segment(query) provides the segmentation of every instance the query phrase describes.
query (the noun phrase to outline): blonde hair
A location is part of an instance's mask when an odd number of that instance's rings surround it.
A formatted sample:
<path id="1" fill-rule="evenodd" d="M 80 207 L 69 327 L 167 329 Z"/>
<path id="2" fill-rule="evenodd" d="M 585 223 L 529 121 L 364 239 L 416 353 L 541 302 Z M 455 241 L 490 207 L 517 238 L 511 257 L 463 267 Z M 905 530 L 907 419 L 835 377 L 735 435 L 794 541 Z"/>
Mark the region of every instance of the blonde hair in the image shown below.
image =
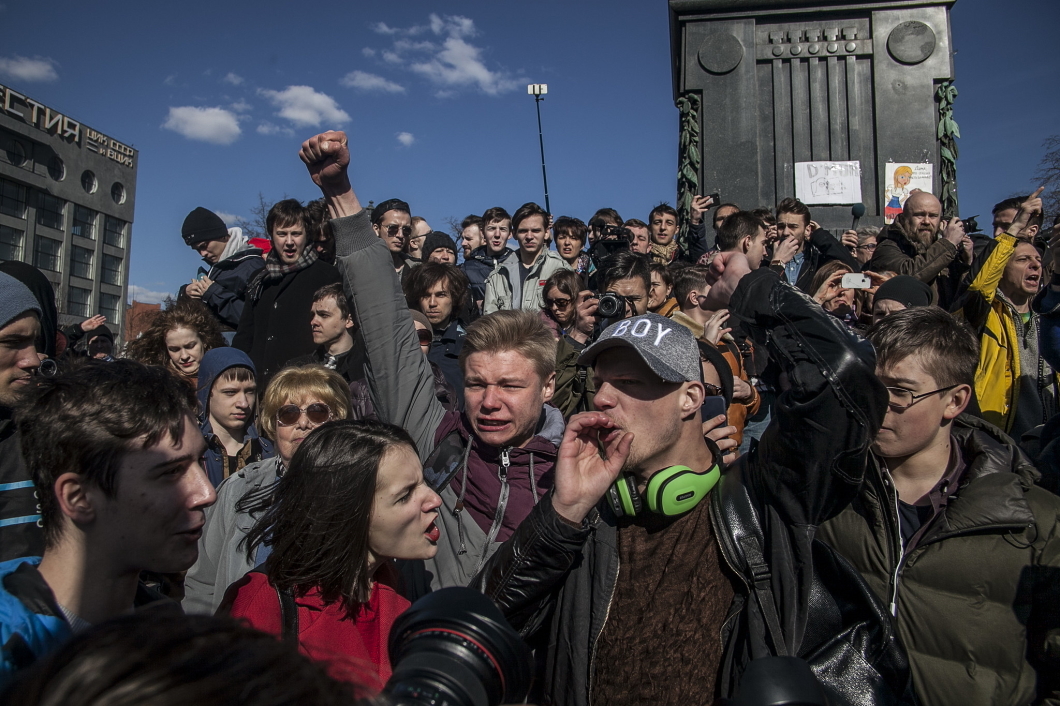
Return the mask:
<path id="1" fill-rule="evenodd" d="M 893 176 L 894 184 L 895 188 L 900 188 L 901 186 L 898 182 L 898 178 L 900 175 L 909 176 L 911 177 L 913 173 L 913 169 L 907 165 L 903 165 L 896 168 Z"/>
<path id="2" fill-rule="evenodd" d="M 504 310 L 481 317 L 469 326 L 459 358 L 462 371 L 466 371 L 466 360 L 472 354 L 478 352 L 494 353 L 513 350 L 531 361 L 542 380 L 547 380 L 556 370 L 556 342 L 552 333 L 542 320 L 539 312 L 519 310 Z"/>
<path id="3" fill-rule="evenodd" d="M 349 386 L 341 375 L 320 365 L 305 365 L 307 366 L 285 368 L 273 377 L 266 390 L 262 400 L 259 430 L 266 437 L 275 440 L 276 428 L 276 415 L 280 407 L 286 404 L 298 402 L 308 397 L 314 397 L 328 405 L 332 412 L 332 419 L 347 419 L 351 413 Z"/>

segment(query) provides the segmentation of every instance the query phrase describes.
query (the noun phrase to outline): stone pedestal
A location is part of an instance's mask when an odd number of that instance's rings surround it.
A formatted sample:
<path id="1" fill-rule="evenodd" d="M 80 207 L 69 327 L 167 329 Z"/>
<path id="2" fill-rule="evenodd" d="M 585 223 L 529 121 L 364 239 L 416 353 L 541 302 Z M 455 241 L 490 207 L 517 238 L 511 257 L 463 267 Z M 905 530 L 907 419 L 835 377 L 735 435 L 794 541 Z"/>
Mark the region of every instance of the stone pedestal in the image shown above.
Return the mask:
<path id="1" fill-rule="evenodd" d="M 933 192 L 942 193 L 936 86 L 953 78 L 949 11 L 955 0 L 928 1 L 882 0 L 801 2 L 797 0 L 669 0 L 675 101 L 691 93 L 700 95 L 698 193 L 720 192 L 722 199 L 746 208 L 771 207 L 785 197 L 795 195 L 794 163 L 808 161 L 860 161 L 862 198 L 867 210 L 861 224 L 883 225 L 885 164 L 932 162 Z M 810 206 L 815 220 L 829 228 L 849 228 L 851 205 L 827 206 Z"/>

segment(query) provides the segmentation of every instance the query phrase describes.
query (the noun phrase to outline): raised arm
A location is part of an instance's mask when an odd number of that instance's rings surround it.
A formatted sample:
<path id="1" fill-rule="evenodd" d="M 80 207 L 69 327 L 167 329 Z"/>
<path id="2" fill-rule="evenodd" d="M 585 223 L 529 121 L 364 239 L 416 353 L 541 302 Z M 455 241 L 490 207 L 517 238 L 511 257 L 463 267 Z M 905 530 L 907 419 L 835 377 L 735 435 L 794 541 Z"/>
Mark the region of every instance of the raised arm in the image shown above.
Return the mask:
<path id="1" fill-rule="evenodd" d="M 740 253 L 725 253 L 715 258 L 711 276 L 715 281 L 710 294 L 724 300 L 733 316 L 741 318 L 754 334 L 756 342 L 769 345 L 771 357 L 781 365 L 790 387 L 777 398 L 772 420 L 748 464 L 750 485 L 757 502 L 773 506 L 790 525 L 817 525 L 840 510 L 854 497 L 865 472 L 869 445 L 881 425 L 889 398 L 875 375 L 875 356 L 868 342 L 861 341 L 809 297 L 783 282 L 776 273 L 765 268 L 740 276 L 747 263 L 732 260 Z"/>
<path id="2" fill-rule="evenodd" d="M 330 214 L 336 245 L 336 265 L 342 277 L 345 293 L 352 305 L 367 351 L 367 379 L 378 418 L 405 428 L 415 440 L 422 460 L 426 460 L 434 447 L 434 434 L 446 410 L 435 397 L 433 374 L 419 346 L 412 320 L 387 248 L 371 227 L 368 214 L 361 206 L 350 184 L 347 173 L 350 158 L 345 133 L 332 131 L 318 135 L 303 143 L 300 155 L 315 183 L 320 187 Z"/>

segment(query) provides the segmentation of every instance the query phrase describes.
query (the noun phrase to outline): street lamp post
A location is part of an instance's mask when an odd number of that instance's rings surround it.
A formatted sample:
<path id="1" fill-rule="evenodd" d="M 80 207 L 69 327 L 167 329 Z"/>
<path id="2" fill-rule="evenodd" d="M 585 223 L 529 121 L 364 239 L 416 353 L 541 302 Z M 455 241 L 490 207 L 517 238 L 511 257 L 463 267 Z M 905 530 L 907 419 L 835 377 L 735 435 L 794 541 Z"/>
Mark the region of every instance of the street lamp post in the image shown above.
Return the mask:
<path id="1" fill-rule="evenodd" d="M 539 140 L 541 156 L 543 184 L 544 188 L 545 206 L 545 210 L 551 215 L 551 207 L 550 209 L 547 181 L 547 175 L 546 171 L 540 108 L 540 102 L 547 93 L 547 84 L 528 84 L 528 94 L 534 96 L 539 130 Z"/>

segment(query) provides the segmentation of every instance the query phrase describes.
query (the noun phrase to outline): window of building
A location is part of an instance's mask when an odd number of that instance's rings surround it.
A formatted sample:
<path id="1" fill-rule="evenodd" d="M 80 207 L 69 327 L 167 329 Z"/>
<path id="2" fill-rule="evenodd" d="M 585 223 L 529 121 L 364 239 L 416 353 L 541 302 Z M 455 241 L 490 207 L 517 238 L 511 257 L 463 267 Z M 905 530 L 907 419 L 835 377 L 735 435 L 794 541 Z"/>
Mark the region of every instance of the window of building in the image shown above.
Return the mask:
<path id="1" fill-rule="evenodd" d="M 0 260 L 21 260 L 23 236 L 24 232 L 4 225 L 0 225 Z"/>
<path id="2" fill-rule="evenodd" d="M 120 296 L 106 293 L 100 293 L 100 302 L 99 313 L 107 317 L 108 322 L 113 324 L 120 321 Z"/>
<path id="3" fill-rule="evenodd" d="M 119 182 L 115 182 L 112 186 L 111 195 L 114 202 L 119 205 L 124 203 L 126 199 L 126 194 L 124 186 Z"/>
<path id="4" fill-rule="evenodd" d="M 0 213 L 19 218 L 26 218 L 26 187 L 11 181 L 0 179 Z"/>
<path id="5" fill-rule="evenodd" d="M 63 220 L 65 204 L 64 200 L 42 192 L 38 192 L 37 215 L 37 224 L 59 230 L 63 230 Z"/>
<path id="6" fill-rule="evenodd" d="M 88 317 L 90 314 L 90 308 L 91 290 L 78 287 L 69 286 L 67 313 L 75 316 Z"/>
<path id="7" fill-rule="evenodd" d="M 81 180 L 81 184 L 86 193 L 92 194 L 96 192 L 98 184 L 95 174 L 90 170 L 86 170 L 82 173 Z"/>
<path id="8" fill-rule="evenodd" d="M 72 275 L 87 279 L 92 279 L 92 271 L 93 251 L 74 245 L 72 249 L 71 264 L 70 271 Z"/>
<path id="9" fill-rule="evenodd" d="M 63 242 L 50 238 L 38 236 L 35 241 L 34 258 L 33 264 L 40 269 L 59 272 L 60 267 L 60 254 Z"/>
<path id="10" fill-rule="evenodd" d="M 94 229 L 96 217 L 96 212 L 82 206 L 74 204 L 73 221 L 71 231 L 74 235 L 90 239 L 94 239 Z"/>
<path id="11" fill-rule="evenodd" d="M 6 150 L 6 155 L 9 162 L 16 167 L 21 167 L 27 162 L 27 153 L 24 145 L 19 140 L 11 140 Z"/>
<path id="12" fill-rule="evenodd" d="M 107 254 L 103 254 L 101 277 L 104 283 L 121 286 L 121 276 L 122 258 Z"/>
<path id="13" fill-rule="evenodd" d="M 124 238 L 125 222 L 110 216 L 105 216 L 104 221 L 104 241 L 106 244 L 118 247 L 123 247 Z"/>
<path id="14" fill-rule="evenodd" d="M 66 169 L 64 162 L 58 155 L 53 155 L 48 164 L 48 171 L 50 176 L 57 181 L 61 181 L 65 179 Z"/>

